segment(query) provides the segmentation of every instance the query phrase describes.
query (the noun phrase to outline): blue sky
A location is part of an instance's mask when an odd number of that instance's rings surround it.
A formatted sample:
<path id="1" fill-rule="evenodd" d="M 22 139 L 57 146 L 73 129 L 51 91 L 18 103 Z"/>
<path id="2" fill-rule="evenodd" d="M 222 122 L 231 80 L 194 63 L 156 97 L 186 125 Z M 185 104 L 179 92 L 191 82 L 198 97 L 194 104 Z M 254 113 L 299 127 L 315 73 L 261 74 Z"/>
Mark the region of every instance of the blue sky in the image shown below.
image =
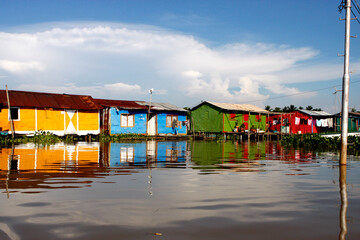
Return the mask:
<path id="1" fill-rule="evenodd" d="M 268 104 L 272 107 L 290 105 L 319 107 L 330 112 L 340 111 L 338 99 L 342 99 L 340 93 L 334 95 L 335 88 L 341 89 L 343 69 L 343 58 L 336 55 L 343 52 L 344 40 L 344 21 L 338 21 L 345 16 L 337 11 L 340 1 L 316 0 L 288 1 L 282 0 L 245 1 L 209 0 L 205 1 L 139 0 L 126 1 L 96 0 L 7 1 L 1 0 L 0 5 L 0 70 L 0 81 L 11 89 L 82 94 L 88 94 L 98 98 L 149 100 L 148 89 L 154 88 L 153 99 L 159 102 L 167 102 L 182 106 L 194 106 L 202 100 L 235 103 L 250 103 L 263 107 Z M 350 106 L 360 110 L 359 38 L 351 40 L 350 81 Z M 359 34 L 360 26 L 356 21 L 352 21 L 351 29 L 352 35 Z"/>

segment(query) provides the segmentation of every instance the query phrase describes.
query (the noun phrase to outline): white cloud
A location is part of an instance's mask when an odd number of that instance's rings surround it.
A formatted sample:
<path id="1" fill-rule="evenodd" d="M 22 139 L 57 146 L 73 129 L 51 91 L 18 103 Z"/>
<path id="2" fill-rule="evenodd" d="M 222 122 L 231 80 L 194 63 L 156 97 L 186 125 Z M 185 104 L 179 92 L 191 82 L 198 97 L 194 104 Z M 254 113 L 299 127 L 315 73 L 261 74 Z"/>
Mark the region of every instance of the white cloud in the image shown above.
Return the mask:
<path id="1" fill-rule="evenodd" d="M 0 60 L 0 68 L 13 73 L 22 73 L 28 71 L 42 71 L 46 68 L 45 67 L 44 65 L 40 63 L 35 61 L 29 62 L 22 62 L 6 60 Z"/>
<path id="2" fill-rule="evenodd" d="M 26 33 L 16 33 L 0 32 L 0 40 L 3 44 L 0 47 L 0 68 L 13 74 L 17 85 L 27 90 L 42 89 L 46 91 L 54 90 L 72 93 L 93 94 L 97 97 L 137 98 L 145 95 L 148 88 L 162 89 L 154 92 L 154 96 L 163 94 L 163 98 L 158 100 L 178 103 L 181 98 L 186 104 L 203 99 L 227 102 L 241 102 L 268 98 L 270 94 L 262 94 L 262 89 L 277 94 L 296 94 L 300 92 L 297 88 L 285 86 L 289 83 L 330 80 L 336 77 L 338 65 L 307 66 L 303 63 L 317 56 L 318 51 L 308 47 L 296 48 L 288 46 L 259 43 L 248 44 L 240 43 L 230 44 L 214 48 L 209 47 L 191 36 L 140 25 L 118 25 L 110 23 L 62 25 L 58 23 L 56 28 L 41 26 L 45 30 L 32 31 L 27 29 Z"/>

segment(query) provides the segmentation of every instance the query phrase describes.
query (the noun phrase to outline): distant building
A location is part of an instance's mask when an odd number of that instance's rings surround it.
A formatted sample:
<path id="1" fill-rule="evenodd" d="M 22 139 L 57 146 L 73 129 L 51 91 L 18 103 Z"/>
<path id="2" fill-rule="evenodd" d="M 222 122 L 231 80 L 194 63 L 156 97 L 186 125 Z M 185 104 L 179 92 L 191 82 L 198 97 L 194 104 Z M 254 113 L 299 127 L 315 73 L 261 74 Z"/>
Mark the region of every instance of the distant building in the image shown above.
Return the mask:
<path id="1" fill-rule="evenodd" d="M 47 131 L 57 135 L 76 134 L 76 135 L 99 134 L 100 130 L 99 121 L 99 111 L 101 107 L 93 101 L 93 97 L 82 95 L 61 94 L 33 92 L 9 90 L 10 111 L 9 113 L 7 97 L 5 90 L 0 90 L 0 102 L 1 106 L 0 119 L 0 126 L 2 133 L 11 133 L 11 122 L 13 123 L 14 133 L 17 134 L 31 135 L 40 130 Z"/>
<path id="2" fill-rule="evenodd" d="M 191 127 L 192 131 L 197 132 L 218 133 L 222 133 L 238 131 L 246 131 L 250 130 L 257 131 L 266 131 L 266 116 L 269 112 L 254 105 L 246 104 L 237 104 L 219 103 L 207 101 L 204 101 L 191 109 Z"/>

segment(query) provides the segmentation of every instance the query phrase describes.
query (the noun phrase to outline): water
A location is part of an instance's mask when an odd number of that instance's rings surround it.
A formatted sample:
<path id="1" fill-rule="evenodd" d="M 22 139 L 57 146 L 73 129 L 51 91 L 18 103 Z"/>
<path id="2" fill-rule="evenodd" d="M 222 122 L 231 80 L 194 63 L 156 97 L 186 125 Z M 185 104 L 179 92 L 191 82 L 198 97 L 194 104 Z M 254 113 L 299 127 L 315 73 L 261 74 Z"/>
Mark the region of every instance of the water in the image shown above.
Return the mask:
<path id="1" fill-rule="evenodd" d="M 104 144 L 96 143 L 79 143 L 75 145 L 60 144 L 37 148 L 30 143 L 1 149 L 0 158 L 0 240 L 14 239 L 35 240 L 48 239 L 210 239 L 360 239 L 360 158 L 349 156 L 347 168 L 338 169 L 338 155 L 327 152 L 307 152 L 303 150 L 285 150 L 275 142 L 244 143 L 207 141 L 179 142 L 148 141 Z"/>

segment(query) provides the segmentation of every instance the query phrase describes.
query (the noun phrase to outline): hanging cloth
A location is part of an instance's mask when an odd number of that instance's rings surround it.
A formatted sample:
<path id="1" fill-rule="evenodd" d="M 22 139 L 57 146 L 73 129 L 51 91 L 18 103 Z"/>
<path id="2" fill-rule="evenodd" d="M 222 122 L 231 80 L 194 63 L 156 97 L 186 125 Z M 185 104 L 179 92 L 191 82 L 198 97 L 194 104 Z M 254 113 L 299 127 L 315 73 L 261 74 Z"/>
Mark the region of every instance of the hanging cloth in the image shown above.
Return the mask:
<path id="1" fill-rule="evenodd" d="M 322 126 L 322 122 L 321 119 L 317 119 L 316 121 L 316 125 L 317 127 L 321 127 Z"/>
<path id="2" fill-rule="evenodd" d="M 333 118 L 329 118 L 327 119 L 328 123 L 328 127 L 330 128 L 333 128 Z"/>
<path id="3" fill-rule="evenodd" d="M 322 125 L 322 127 L 328 127 L 328 120 L 326 119 L 321 119 Z"/>
<path id="4" fill-rule="evenodd" d="M 295 118 L 295 125 L 299 125 L 300 123 L 300 118 L 296 117 Z"/>
<path id="5" fill-rule="evenodd" d="M 312 124 L 312 119 L 308 119 L 308 122 L 307 122 L 310 127 Z"/>

